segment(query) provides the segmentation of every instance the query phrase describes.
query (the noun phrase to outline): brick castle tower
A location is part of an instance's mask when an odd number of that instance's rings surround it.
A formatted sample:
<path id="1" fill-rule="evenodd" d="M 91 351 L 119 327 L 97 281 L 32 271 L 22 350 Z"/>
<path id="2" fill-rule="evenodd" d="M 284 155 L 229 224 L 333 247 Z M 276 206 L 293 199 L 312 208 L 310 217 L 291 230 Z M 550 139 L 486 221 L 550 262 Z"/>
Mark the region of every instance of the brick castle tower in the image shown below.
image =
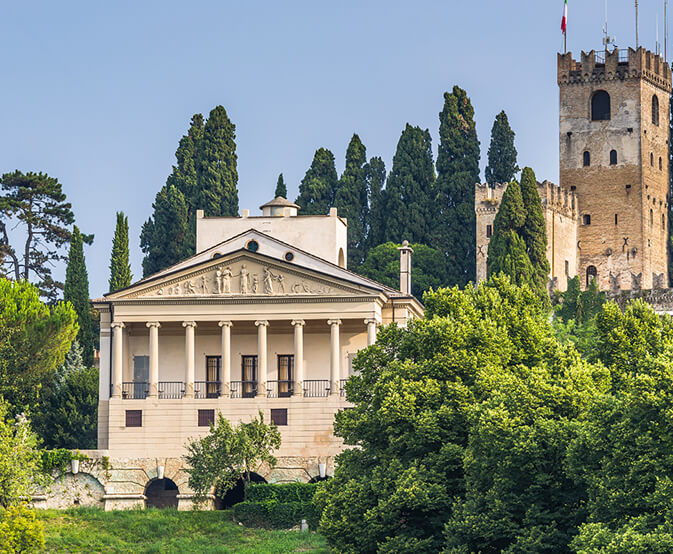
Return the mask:
<path id="1" fill-rule="evenodd" d="M 560 91 L 560 188 L 576 192 L 579 206 L 579 226 L 577 235 L 578 271 L 583 287 L 595 276 L 601 289 L 665 288 L 668 282 L 667 260 L 669 169 L 669 99 L 671 91 L 671 72 L 662 57 L 640 48 L 636 49 L 582 53 L 580 61 L 574 60 L 571 53 L 558 55 L 558 83 Z"/>

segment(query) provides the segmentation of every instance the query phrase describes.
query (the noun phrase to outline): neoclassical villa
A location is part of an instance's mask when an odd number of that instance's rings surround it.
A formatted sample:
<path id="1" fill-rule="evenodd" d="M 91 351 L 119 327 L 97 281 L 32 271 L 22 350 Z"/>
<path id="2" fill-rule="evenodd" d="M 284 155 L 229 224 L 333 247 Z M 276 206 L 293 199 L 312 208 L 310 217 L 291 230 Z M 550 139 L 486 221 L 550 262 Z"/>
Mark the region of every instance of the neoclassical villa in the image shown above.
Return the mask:
<path id="1" fill-rule="evenodd" d="M 217 412 L 235 423 L 263 412 L 265 419 L 276 423 L 283 437 L 276 468 L 259 467 L 259 476 L 269 481 L 304 481 L 333 472 L 334 457 L 342 450 L 342 442 L 333 435 L 333 414 L 347 406 L 342 385 L 352 372 L 352 361 L 357 352 L 375 341 L 378 326 L 395 322 L 401 326 L 423 314 L 423 306 L 411 294 L 411 248 L 401 247 L 401 290 L 395 290 L 347 270 L 347 222 L 333 209 L 325 216 L 300 216 L 296 205 L 280 197 L 262 206 L 262 216 L 250 216 L 247 209 L 238 217 L 204 217 L 202 212 L 196 213 L 197 253 L 186 260 L 93 302 L 100 315 L 100 368 L 98 450 L 89 453 L 94 458 L 109 458 L 109 463 L 83 462 L 81 471 L 101 485 L 88 503 L 103 503 L 106 509 L 172 503 L 186 509 L 192 504 L 182 458 L 186 440 L 206 434 Z M 81 477 L 70 475 L 70 491 Z"/>

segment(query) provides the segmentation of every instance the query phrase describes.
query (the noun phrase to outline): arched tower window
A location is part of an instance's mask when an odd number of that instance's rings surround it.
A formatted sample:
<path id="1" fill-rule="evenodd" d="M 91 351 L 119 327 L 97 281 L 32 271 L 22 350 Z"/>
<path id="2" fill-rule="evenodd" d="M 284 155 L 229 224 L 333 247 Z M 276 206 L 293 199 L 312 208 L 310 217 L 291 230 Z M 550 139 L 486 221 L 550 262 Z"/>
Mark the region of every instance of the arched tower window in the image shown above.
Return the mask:
<path id="1" fill-rule="evenodd" d="M 597 270 L 595 266 L 591 265 L 587 267 L 586 274 L 586 287 L 588 288 L 590 285 L 591 281 L 596 279 L 597 277 Z"/>
<path id="2" fill-rule="evenodd" d="M 655 93 L 652 98 L 652 122 L 653 124 L 658 126 L 659 124 L 659 103 L 658 98 Z"/>
<path id="3" fill-rule="evenodd" d="M 659 170 L 661 171 L 663 167 L 662 161 L 662 157 L 659 157 Z"/>
<path id="4" fill-rule="evenodd" d="M 591 159 L 590 153 L 589 151 L 585 151 L 583 154 L 583 165 L 586 167 L 590 166 L 590 157 Z"/>
<path id="5" fill-rule="evenodd" d="M 602 90 L 594 93 L 591 100 L 591 117 L 592 121 L 597 121 L 610 120 L 611 118 L 610 96 L 607 92 Z"/>
<path id="6" fill-rule="evenodd" d="M 610 153 L 610 165 L 617 165 L 617 151 L 615 150 L 611 150 Z"/>
<path id="7" fill-rule="evenodd" d="M 654 156 L 652 152 L 650 154 L 650 164 L 653 168 L 654 164 Z"/>

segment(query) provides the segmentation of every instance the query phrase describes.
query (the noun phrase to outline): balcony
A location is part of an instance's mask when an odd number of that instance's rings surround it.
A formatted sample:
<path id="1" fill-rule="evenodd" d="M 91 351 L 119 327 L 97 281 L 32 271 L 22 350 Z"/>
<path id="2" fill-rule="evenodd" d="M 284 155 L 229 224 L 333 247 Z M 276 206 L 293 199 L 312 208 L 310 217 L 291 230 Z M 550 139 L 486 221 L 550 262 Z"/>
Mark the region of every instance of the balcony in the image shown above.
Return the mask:
<path id="1" fill-rule="evenodd" d="M 258 384 L 257 381 L 230 381 L 230 398 L 254 398 L 257 394 L 257 388 Z"/>
<path id="2" fill-rule="evenodd" d="M 149 382 L 123 382 L 121 394 L 123 399 L 142 399 L 146 398 L 149 393 Z"/>
<path id="3" fill-rule="evenodd" d="M 304 397 L 308 397 L 312 398 L 319 397 L 328 397 L 331 389 L 329 380 L 304 380 L 303 383 L 304 393 Z"/>
<path id="4" fill-rule="evenodd" d="M 160 381 L 158 384 L 158 397 L 161 399 L 179 399 L 183 398 L 185 390 L 184 382 L 180 381 Z"/>
<path id="5" fill-rule="evenodd" d="M 194 397 L 198 399 L 209 398 L 219 398 L 221 395 L 221 389 L 219 381 L 196 381 L 194 384 Z"/>
<path id="6" fill-rule="evenodd" d="M 284 380 L 279 380 L 275 381 L 266 381 L 267 395 L 268 398 L 284 398 L 291 397 L 294 393 L 294 389 L 295 385 L 294 381 Z"/>

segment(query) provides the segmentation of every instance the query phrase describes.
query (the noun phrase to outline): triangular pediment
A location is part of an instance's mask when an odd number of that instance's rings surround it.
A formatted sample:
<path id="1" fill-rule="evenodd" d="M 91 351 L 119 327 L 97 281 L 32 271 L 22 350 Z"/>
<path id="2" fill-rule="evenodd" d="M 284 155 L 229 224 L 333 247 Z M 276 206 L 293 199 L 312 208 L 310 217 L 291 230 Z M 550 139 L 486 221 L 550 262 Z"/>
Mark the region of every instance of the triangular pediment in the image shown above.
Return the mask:
<path id="1" fill-rule="evenodd" d="M 324 273 L 292 263 L 285 262 L 243 250 L 231 254 L 200 262 L 183 269 L 141 281 L 124 290 L 109 295 L 107 299 L 174 299 L 239 298 L 320 296 L 331 297 L 358 295 L 376 296 L 383 291 L 375 286 L 368 286 L 346 280 L 337 276 Z"/>

